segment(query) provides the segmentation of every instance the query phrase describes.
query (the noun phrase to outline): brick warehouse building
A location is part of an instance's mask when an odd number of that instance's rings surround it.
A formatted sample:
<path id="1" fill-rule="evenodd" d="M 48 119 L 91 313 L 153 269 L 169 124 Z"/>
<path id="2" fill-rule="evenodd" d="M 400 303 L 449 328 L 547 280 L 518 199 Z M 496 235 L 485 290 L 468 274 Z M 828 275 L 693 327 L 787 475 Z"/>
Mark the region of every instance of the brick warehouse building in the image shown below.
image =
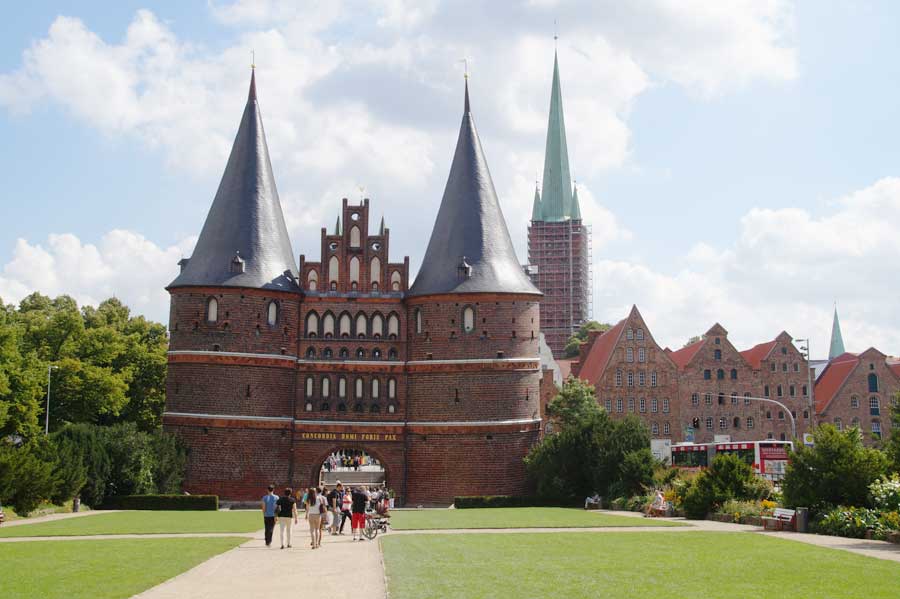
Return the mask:
<path id="1" fill-rule="evenodd" d="M 543 292 L 541 329 L 555 357 L 560 357 L 570 336 L 592 316 L 591 228 L 583 222 L 576 188 L 573 185 L 570 173 L 558 62 L 555 54 L 543 176 L 543 194 L 535 188 L 531 221 L 528 230 L 528 273 L 533 283 Z"/>
<path id="2" fill-rule="evenodd" d="M 269 483 L 305 486 L 318 483 L 321 464 L 334 450 L 361 449 L 381 461 L 389 484 L 407 504 L 448 504 L 456 494 L 522 494 L 525 490 L 524 456 L 540 434 L 539 291 L 532 285 L 516 258 L 469 108 L 468 86 L 459 137 L 448 180 L 422 266 L 414 283 L 409 286 L 409 260 L 389 261 L 390 232 L 382 222 L 376 235 L 370 234 L 368 199 L 356 206 L 344 200 L 334 233 L 322 229 L 320 261 L 294 260 L 271 167 L 257 99 L 254 72 L 247 103 L 220 185 L 192 256 L 180 262 L 181 272 L 168 288 L 171 296 L 169 364 L 164 428 L 181 436 L 190 448 L 185 487 L 191 493 L 215 493 L 226 499 L 255 499 Z"/>

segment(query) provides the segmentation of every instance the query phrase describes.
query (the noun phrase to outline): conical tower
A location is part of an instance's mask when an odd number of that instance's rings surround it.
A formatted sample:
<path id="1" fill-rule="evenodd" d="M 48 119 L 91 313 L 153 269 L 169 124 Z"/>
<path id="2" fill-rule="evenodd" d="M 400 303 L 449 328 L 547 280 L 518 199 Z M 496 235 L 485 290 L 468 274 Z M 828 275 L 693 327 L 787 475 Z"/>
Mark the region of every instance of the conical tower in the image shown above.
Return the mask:
<path id="1" fill-rule="evenodd" d="M 835 304 L 834 311 L 832 329 L 829 352 L 829 361 L 845 353 L 845 350 L 837 310 Z"/>
<path id="2" fill-rule="evenodd" d="M 466 83 L 464 112 L 449 177 L 422 266 L 406 299 L 409 328 L 408 411 L 408 504 L 447 504 L 455 496 L 479 492 L 486 487 L 499 494 L 519 495 L 526 491 L 523 458 L 540 433 L 539 291 L 532 285 L 516 258 L 470 109 L 468 87 Z M 470 457 L 474 455 L 491 455 L 500 461 L 487 470 Z M 440 431 L 427 425 L 441 421 Z"/>
<path id="3" fill-rule="evenodd" d="M 246 105 L 222 179 L 191 258 L 181 262 L 182 271 L 167 289 L 170 294 L 169 344 L 164 429 L 178 435 L 189 447 L 184 490 L 195 494 L 214 493 L 224 497 L 243 498 L 258 495 L 258 490 L 275 481 L 290 483 L 292 460 L 290 426 L 293 414 L 300 295 L 295 264 L 276 188 L 257 99 L 254 70 Z M 265 459 L 258 459 L 252 454 L 253 448 L 265 448 Z M 266 424 L 258 427 L 248 426 L 249 422 Z"/>

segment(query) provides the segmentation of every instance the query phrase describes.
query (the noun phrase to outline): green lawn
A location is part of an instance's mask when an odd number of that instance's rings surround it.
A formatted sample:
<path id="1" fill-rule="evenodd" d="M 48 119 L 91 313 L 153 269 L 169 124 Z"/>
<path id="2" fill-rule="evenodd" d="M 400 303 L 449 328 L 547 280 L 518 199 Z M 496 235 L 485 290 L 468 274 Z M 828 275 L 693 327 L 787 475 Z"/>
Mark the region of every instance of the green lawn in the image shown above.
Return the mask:
<path id="1" fill-rule="evenodd" d="M 398 530 L 497 528 L 529 528 L 552 527 L 566 528 L 591 527 L 679 526 L 679 524 L 660 520 L 611 515 L 575 508 L 474 508 L 470 509 L 398 511 L 391 512 L 391 526 Z"/>
<path id="2" fill-rule="evenodd" d="M 18 526 L 0 527 L 0 537 L 53 536 L 169 533 L 239 533 L 252 532 L 263 528 L 263 520 L 260 511 L 127 511 L 94 514 L 87 516 Z"/>
<path id="3" fill-rule="evenodd" d="M 76 541 L 45 541 L 0 543 L 0 597 L 8 598 L 31 597 L 78 599 L 108 599 L 129 597 L 177 575 L 216 555 L 238 546 L 248 539 L 230 538 L 204 538 Z"/>
<path id="4" fill-rule="evenodd" d="M 734 599 L 768 597 L 896 599 L 900 585 L 900 564 L 834 550 L 748 533 L 673 532 L 647 532 L 395 535 L 381 538 L 391 599 L 420 599 L 485 598 L 512 596 L 518 599 L 556 597 L 664 597 L 668 599 Z"/>

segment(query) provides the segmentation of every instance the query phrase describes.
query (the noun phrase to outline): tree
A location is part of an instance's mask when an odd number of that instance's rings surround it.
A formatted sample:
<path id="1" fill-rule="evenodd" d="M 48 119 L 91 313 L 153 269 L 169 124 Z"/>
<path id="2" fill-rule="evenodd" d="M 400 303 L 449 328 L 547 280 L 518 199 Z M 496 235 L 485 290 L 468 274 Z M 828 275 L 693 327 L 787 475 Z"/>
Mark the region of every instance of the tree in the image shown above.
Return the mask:
<path id="1" fill-rule="evenodd" d="M 900 472 L 900 391 L 895 396 L 890 407 L 891 433 L 886 443 L 884 448 L 886 455 L 890 462 L 890 470 L 894 472 Z"/>
<path id="2" fill-rule="evenodd" d="M 599 331 L 604 332 L 610 329 L 611 325 L 606 323 L 602 323 L 595 321 L 587 321 L 580 326 L 578 331 L 568 339 L 567 343 L 564 348 L 563 353 L 563 358 L 573 358 L 578 357 L 581 345 L 585 343 L 591 331 Z"/>
<path id="3" fill-rule="evenodd" d="M 869 485 L 887 472 L 889 460 L 881 450 L 864 448 L 860 429 L 853 427 L 841 432 L 828 423 L 815 428 L 812 447 L 801 446 L 792 452 L 783 484 L 784 502 L 789 507 L 805 506 L 815 511 L 823 511 L 829 507 L 838 505 L 863 507 L 868 504 Z"/>
<path id="4" fill-rule="evenodd" d="M 548 416 L 556 421 L 559 426 L 564 427 L 573 425 L 591 415 L 601 411 L 596 399 L 594 387 L 585 381 L 570 376 L 564 383 L 562 389 L 549 403 L 547 407 Z"/>
<path id="5" fill-rule="evenodd" d="M 50 456 L 44 441 L 18 447 L 5 442 L 0 442 L 0 502 L 11 505 L 19 515 L 26 515 L 36 509 L 40 503 L 51 499 L 57 487 L 57 480 L 54 473 L 55 463 Z"/>
<path id="6" fill-rule="evenodd" d="M 755 475 L 751 467 L 736 455 L 730 454 L 718 454 L 707 470 L 703 471 L 694 479 L 685 495 L 683 505 L 687 517 L 693 519 L 702 519 L 717 506 L 731 499 L 763 499 L 759 495 L 760 483 L 761 479 Z"/>

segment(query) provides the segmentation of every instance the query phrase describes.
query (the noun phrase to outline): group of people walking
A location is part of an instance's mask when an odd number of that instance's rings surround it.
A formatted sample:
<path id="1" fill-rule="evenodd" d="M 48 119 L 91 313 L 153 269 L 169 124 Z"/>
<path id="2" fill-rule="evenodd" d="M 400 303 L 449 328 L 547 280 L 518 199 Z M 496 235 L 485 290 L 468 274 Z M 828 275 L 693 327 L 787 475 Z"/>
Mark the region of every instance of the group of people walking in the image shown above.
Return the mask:
<path id="1" fill-rule="evenodd" d="M 323 465 L 324 471 L 329 472 L 342 470 L 347 471 L 351 470 L 358 471 L 361 467 L 370 466 L 379 466 L 377 459 L 359 450 L 342 450 L 330 454 L 326 459 Z"/>
<path id="2" fill-rule="evenodd" d="M 303 511 L 309 526 L 311 548 L 316 549 L 320 547 L 323 534 L 326 530 L 332 535 L 343 535 L 346 522 L 350 520 L 353 540 L 364 540 L 363 531 L 366 525 L 366 511 L 369 506 L 381 512 L 385 511 L 387 499 L 383 489 L 367 489 L 361 486 L 345 489 L 339 480 L 330 492 L 326 486 L 309 488 L 303 493 L 302 497 L 291 488 L 286 488 L 281 496 L 275 494 L 273 485 L 269 485 L 267 494 L 262 497 L 261 508 L 264 517 L 265 541 L 267 547 L 271 547 L 276 522 L 279 528 L 281 549 L 292 547 L 292 526 L 299 524 L 300 512 Z"/>

